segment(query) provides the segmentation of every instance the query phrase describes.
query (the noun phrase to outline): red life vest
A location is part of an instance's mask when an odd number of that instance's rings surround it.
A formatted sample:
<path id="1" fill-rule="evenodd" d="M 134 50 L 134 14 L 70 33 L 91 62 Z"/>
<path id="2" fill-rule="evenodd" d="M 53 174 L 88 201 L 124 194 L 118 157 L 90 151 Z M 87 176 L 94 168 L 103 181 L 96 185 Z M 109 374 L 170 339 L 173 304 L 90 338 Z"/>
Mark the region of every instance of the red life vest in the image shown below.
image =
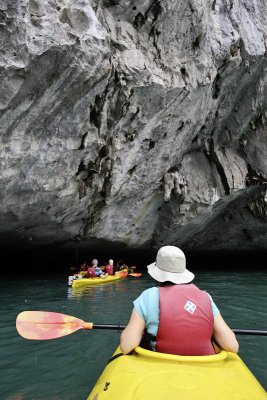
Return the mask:
<path id="1" fill-rule="evenodd" d="M 96 277 L 95 268 L 93 267 L 89 267 L 87 271 L 87 275 L 89 279 L 90 278 Z"/>
<path id="2" fill-rule="evenodd" d="M 84 264 L 80 267 L 80 271 L 86 271 L 86 264 Z"/>
<path id="3" fill-rule="evenodd" d="M 108 275 L 113 275 L 113 265 L 108 264 L 105 268 L 106 273 L 110 274 Z"/>
<path id="4" fill-rule="evenodd" d="M 193 284 L 187 285 L 175 285 L 159 287 L 159 322 L 156 345 L 156 351 L 164 353 L 183 355 L 207 355 L 216 354 L 211 342 L 211 338 L 213 333 L 213 317 L 210 298 L 206 292 L 199 289 Z"/>

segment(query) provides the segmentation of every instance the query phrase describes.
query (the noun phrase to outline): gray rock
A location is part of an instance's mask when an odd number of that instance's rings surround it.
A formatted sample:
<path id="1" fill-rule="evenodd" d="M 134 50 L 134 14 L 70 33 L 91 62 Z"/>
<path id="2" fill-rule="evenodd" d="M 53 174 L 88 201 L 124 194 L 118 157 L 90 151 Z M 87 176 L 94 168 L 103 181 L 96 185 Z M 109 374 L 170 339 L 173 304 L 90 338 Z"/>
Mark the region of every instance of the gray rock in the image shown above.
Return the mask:
<path id="1" fill-rule="evenodd" d="M 164 244 L 178 245 L 187 250 L 267 250 L 266 212 L 267 208 L 266 53 L 266 2 L 262 0 L 223 0 L 202 1 L 152 0 L 141 1 L 104 0 L 100 1 L 68 0 L 7 0 L 0 2 L 0 129 L 1 138 L 0 159 L 0 232 L 2 244 L 26 246 L 32 247 L 47 244 L 55 246 L 92 246 L 101 241 L 107 245 L 113 243 L 126 248 L 157 248 Z M 183 181 L 179 187 L 178 178 L 168 182 L 170 171 L 175 171 Z"/>

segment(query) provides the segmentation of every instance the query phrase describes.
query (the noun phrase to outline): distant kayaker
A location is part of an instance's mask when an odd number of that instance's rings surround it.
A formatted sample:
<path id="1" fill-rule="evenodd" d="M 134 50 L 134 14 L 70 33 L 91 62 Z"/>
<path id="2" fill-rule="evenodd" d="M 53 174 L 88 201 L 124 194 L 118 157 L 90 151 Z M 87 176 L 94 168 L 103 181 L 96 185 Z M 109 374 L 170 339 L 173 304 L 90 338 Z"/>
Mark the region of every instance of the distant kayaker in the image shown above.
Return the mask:
<path id="1" fill-rule="evenodd" d="M 98 260 L 93 258 L 91 266 L 87 269 L 87 277 L 90 278 L 99 277 L 103 279 L 107 277 L 105 276 L 108 276 L 108 274 L 102 271 L 98 266 Z"/>
<path id="2" fill-rule="evenodd" d="M 124 261 L 125 260 L 121 259 L 117 262 L 116 267 L 117 271 L 120 270 L 127 269 L 128 267 L 124 262 Z"/>
<path id="3" fill-rule="evenodd" d="M 111 258 L 105 268 L 105 272 L 109 275 L 114 275 L 115 272 L 114 267 L 114 262 Z"/>
<path id="4" fill-rule="evenodd" d="M 156 261 L 148 266 L 148 272 L 158 283 L 158 287 L 153 287 L 146 290 L 134 301 L 134 306 L 129 323 L 121 335 L 120 346 L 123 354 L 127 354 L 140 344 L 145 330 L 149 339 L 149 345 L 152 350 L 164 353 L 183 355 L 211 355 L 215 353 L 211 340 L 213 336 L 217 344 L 224 350 L 237 353 L 239 346 L 234 333 L 225 322 L 210 295 L 206 292 L 201 290 L 191 283 L 195 275 L 186 268 L 185 254 L 176 246 L 164 246 L 158 251 Z"/>
<path id="5" fill-rule="evenodd" d="M 80 267 L 80 271 L 86 271 L 88 269 L 87 262 L 85 261 L 83 261 L 82 265 Z"/>

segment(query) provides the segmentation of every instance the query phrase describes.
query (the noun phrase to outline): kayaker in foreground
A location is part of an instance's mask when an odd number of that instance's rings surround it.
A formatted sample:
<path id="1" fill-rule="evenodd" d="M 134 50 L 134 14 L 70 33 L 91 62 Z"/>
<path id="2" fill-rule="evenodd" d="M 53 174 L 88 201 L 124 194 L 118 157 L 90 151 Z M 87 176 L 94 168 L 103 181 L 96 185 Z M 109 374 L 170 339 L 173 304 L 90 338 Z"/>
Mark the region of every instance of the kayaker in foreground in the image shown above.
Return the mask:
<path id="1" fill-rule="evenodd" d="M 146 328 L 150 342 L 151 349 L 163 353 L 183 355 L 210 355 L 215 354 L 211 341 L 212 337 L 223 350 L 237 353 L 239 348 L 235 335 L 224 320 L 209 294 L 197 288 L 194 284 L 190 283 L 195 277 L 186 267 L 185 255 L 179 248 L 172 246 L 164 246 L 158 251 L 156 261 L 147 267 L 149 273 L 158 283 L 158 287 L 153 287 L 144 291 L 134 302 L 134 306 L 129 323 L 121 335 L 120 346 L 123 354 L 128 354 L 140 344 Z"/>

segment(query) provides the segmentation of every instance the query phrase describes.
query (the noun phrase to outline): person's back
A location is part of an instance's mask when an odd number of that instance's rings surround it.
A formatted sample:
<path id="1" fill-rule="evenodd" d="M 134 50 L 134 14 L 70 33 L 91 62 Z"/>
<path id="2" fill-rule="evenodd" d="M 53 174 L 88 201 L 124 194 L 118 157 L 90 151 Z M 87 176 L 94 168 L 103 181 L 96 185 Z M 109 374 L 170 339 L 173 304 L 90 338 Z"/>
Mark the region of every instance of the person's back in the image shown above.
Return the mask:
<path id="1" fill-rule="evenodd" d="M 87 276 L 88 278 L 99 277 L 103 279 L 105 279 L 108 275 L 107 273 L 103 273 L 103 272 L 99 266 L 98 268 L 98 261 L 97 259 L 93 259 L 92 262 L 92 266 L 88 268 L 87 272 Z"/>
<path id="2" fill-rule="evenodd" d="M 94 266 L 91 267 L 90 265 L 87 270 L 87 277 L 89 278 L 93 278 L 97 277 L 96 272 L 96 270 Z"/>
<path id="3" fill-rule="evenodd" d="M 98 266 L 98 261 L 97 259 L 93 259 L 91 263 L 91 266 L 88 267 L 87 272 L 87 276 L 88 278 L 92 278 L 100 276 L 102 273 L 101 269 Z"/>
<path id="4" fill-rule="evenodd" d="M 152 350 L 162 352 L 184 355 L 209 355 L 215 353 L 210 339 L 213 335 L 221 348 L 230 351 L 238 352 L 238 345 L 234 334 L 226 324 L 220 314 L 210 295 L 190 283 L 194 278 L 194 274 L 185 268 L 185 256 L 181 250 L 173 246 L 165 246 L 158 251 L 156 262 L 148 266 L 148 273 L 159 282 L 159 287 L 155 287 L 145 290 L 134 302 L 134 308 L 129 322 L 121 337 L 121 349 L 124 354 L 128 353 L 140 344 L 145 328 L 148 333 Z"/>
<path id="5" fill-rule="evenodd" d="M 159 287 L 159 322 L 156 341 L 156 345 L 155 349 L 159 352 L 183 355 L 210 355 L 215 353 L 211 342 L 211 338 L 213 333 L 213 316 L 210 298 L 206 292 L 202 291 L 192 284 L 185 285 L 181 284 Z"/>
<path id="6" fill-rule="evenodd" d="M 110 258 L 108 265 L 106 265 L 105 270 L 108 275 L 114 275 L 115 271 L 114 270 L 114 261 L 111 259 Z"/>

